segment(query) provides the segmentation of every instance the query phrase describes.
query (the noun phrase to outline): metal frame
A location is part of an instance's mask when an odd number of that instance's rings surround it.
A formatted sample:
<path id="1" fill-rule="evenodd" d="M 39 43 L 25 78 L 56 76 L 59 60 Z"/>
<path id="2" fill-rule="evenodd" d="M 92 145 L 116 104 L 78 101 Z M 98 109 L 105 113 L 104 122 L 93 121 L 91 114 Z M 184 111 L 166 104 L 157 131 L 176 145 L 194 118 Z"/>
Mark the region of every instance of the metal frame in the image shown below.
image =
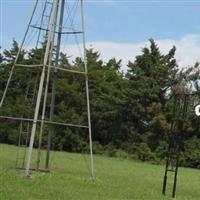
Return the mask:
<path id="1" fill-rule="evenodd" d="M 40 27 L 33 27 L 32 20 L 38 5 L 38 0 L 36 0 L 30 20 L 20 47 L 13 65 L 11 69 L 7 83 L 0 103 L 0 108 L 1 108 L 5 99 L 8 89 L 15 67 L 25 67 L 30 68 L 41 67 L 42 69 L 36 103 L 34 115 L 33 119 L 24 118 L 22 117 L 4 116 L 0 116 L 0 118 L 11 120 L 15 120 L 32 122 L 32 126 L 29 146 L 28 151 L 26 156 L 25 177 L 30 175 L 33 144 L 35 139 L 36 129 L 37 123 L 40 123 L 39 145 L 38 150 L 37 165 L 36 169 L 39 169 L 40 157 L 40 153 L 42 137 L 44 123 L 55 125 L 68 126 L 75 127 L 84 128 L 88 129 L 89 135 L 89 140 L 91 168 L 91 175 L 93 179 L 95 178 L 94 173 L 94 166 L 92 144 L 92 139 L 91 122 L 89 96 L 88 76 L 87 61 L 86 53 L 84 19 L 83 4 L 83 0 L 80 0 L 81 12 L 81 31 L 62 32 L 62 27 L 64 12 L 64 8 L 65 0 L 53 0 L 51 4 L 52 8 L 50 16 L 50 21 L 48 27 L 45 31 L 47 31 L 47 42 L 43 62 L 42 64 L 32 65 L 25 65 L 17 63 L 20 53 L 21 52 L 27 35 L 30 27 L 34 28 L 43 29 Z M 52 98 L 50 116 L 50 120 L 45 120 L 46 104 L 47 97 L 49 84 L 50 74 L 51 69 L 55 70 L 61 70 L 67 72 L 81 74 L 85 75 L 86 92 L 87 108 L 88 122 L 88 126 L 60 122 L 56 122 L 52 121 L 53 117 L 55 98 L 55 90 L 54 85 L 52 91 Z M 64 68 L 58 67 L 58 60 L 60 51 L 60 47 L 61 39 L 62 34 L 78 34 L 82 34 L 82 38 L 84 55 L 84 72 L 80 71 L 70 70 Z M 53 53 L 55 34 L 58 34 L 56 50 L 56 65 L 52 67 L 51 60 Z M 46 171 L 49 166 L 49 157 L 51 140 L 52 130 L 51 128 L 48 138 L 47 152 L 46 163 Z M 42 98 L 44 92 L 44 98 L 43 102 L 42 115 L 40 121 L 38 118 L 39 114 L 39 110 Z M 60 12 L 59 29 L 60 30 L 56 31 L 56 27 L 59 5 L 60 7 Z M 45 86 L 45 91 L 43 91 L 43 86 Z M 40 31 L 38 36 L 40 38 Z M 39 40 L 38 38 L 37 45 L 38 45 Z M 48 1 L 45 2 L 48 3 Z"/>
<path id="2" fill-rule="evenodd" d="M 55 31 L 56 34 L 83 34 L 83 32 L 79 31 L 69 31 L 61 32 Z M 47 29 L 37 26 L 33 25 L 29 26 L 32 28 L 36 28 L 40 30 L 47 31 L 48 33 L 49 29 Z"/>
<path id="3" fill-rule="evenodd" d="M 84 125 L 80 125 L 68 123 L 60 122 L 56 122 L 52 121 L 44 120 L 44 123 L 49 124 L 64 126 L 75 127 L 84 128 L 88 129 L 89 127 Z M 32 119 L 20 117 L 3 116 L 0 116 L 1 119 L 6 119 L 18 121 L 28 121 L 33 122 L 34 120 Z M 41 122 L 41 120 L 37 120 L 37 122 Z"/>
<path id="4" fill-rule="evenodd" d="M 174 97 L 173 110 L 173 115 L 171 124 L 171 128 L 168 137 L 169 144 L 167 153 L 165 170 L 164 174 L 162 192 L 163 195 L 166 195 L 166 191 L 168 183 L 168 174 L 169 172 L 173 173 L 173 181 L 172 196 L 174 199 L 176 195 L 177 181 L 178 173 L 180 156 L 183 146 L 182 135 L 185 134 L 186 130 L 185 122 L 186 123 L 188 119 L 188 112 L 190 105 L 191 97 L 196 94 L 200 101 L 200 93 L 196 92 L 197 93 L 192 93 L 174 94 L 173 99 Z"/>

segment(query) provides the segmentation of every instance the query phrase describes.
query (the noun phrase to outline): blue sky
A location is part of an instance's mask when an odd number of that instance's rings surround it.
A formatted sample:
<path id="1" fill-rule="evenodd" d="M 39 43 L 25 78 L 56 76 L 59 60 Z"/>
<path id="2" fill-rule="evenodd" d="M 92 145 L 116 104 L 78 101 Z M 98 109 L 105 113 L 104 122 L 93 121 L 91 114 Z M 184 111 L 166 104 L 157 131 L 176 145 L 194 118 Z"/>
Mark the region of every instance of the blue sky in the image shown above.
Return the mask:
<path id="1" fill-rule="evenodd" d="M 164 50 L 174 43 L 174 44 L 183 48 L 185 39 L 198 49 L 200 42 L 199 36 L 200 34 L 200 1 L 166 1 L 162 0 L 158 1 L 139 1 L 129 0 L 119 1 L 93 0 L 95 1 L 85 0 L 85 12 L 87 41 L 92 44 L 97 44 L 96 46 L 100 48 L 100 52 L 106 49 L 106 43 L 109 47 L 113 44 L 117 45 L 118 43 L 123 49 L 123 45 L 135 45 L 144 44 L 150 38 L 154 38 L 162 45 L 168 41 L 168 45 L 162 49 Z M 30 13 L 34 4 L 34 0 L 0 0 L 1 4 L 1 39 L 0 43 L 3 48 L 7 48 L 9 47 L 13 37 L 20 42 L 27 24 Z M 191 59 L 197 59 L 196 57 Z"/>
<path id="2" fill-rule="evenodd" d="M 172 38 L 177 39 L 188 33 L 192 33 L 197 34 L 200 32 L 200 21 L 199 23 L 200 15 L 200 3 L 183 3 L 179 2 L 175 3 L 157 2 L 152 3 L 142 2 L 140 3 L 132 1 L 125 2 L 121 1 L 120 2 L 114 1 L 117 2 L 112 4 L 107 3 L 88 5 L 86 6 L 87 20 L 87 32 L 90 34 L 87 36 L 93 40 L 109 40 L 121 42 L 138 42 L 143 41 L 151 37 L 159 39 L 162 38 Z"/>

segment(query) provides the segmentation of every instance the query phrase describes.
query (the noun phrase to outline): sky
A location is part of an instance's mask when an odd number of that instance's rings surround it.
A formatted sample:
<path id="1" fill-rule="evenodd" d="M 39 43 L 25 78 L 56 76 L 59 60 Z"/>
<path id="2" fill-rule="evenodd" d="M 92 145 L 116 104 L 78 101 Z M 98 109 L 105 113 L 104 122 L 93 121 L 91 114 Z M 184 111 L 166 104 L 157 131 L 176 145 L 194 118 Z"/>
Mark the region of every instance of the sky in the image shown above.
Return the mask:
<path id="1" fill-rule="evenodd" d="M 92 47 L 101 53 L 101 57 L 105 62 L 110 58 L 115 57 L 118 59 L 123 59 L 123 66 L 125 67 L 129 59 L 133 61 L 136 55 L 141 54 L 141 49 L 149 44 L 148 39 L 153 38 L 158 44 L 163 53 L 167 53 L 174 44 L 177 48 L 177 53 L 176 57 L 181 68 L 193 65 L 196 61 L 200 61 L 200 0 L 192 0 L 188 1 L 180 0 L 169 1 L 165 0 L 155 1 L 151 0 L 147 1 L 125 0 L 85 0 L 84 6 L 85 16 L 85 24 L 87 47 Z M 9 48 L 13 38 L 20 42 L 25 30 L 35 1 L 31 0 L 0 0 L 0 45 L 4 48 Z M 71 54 L 76 54 L 75 46 L 72 44 L 68 44 L 67 49 L 70 49 Z"/>

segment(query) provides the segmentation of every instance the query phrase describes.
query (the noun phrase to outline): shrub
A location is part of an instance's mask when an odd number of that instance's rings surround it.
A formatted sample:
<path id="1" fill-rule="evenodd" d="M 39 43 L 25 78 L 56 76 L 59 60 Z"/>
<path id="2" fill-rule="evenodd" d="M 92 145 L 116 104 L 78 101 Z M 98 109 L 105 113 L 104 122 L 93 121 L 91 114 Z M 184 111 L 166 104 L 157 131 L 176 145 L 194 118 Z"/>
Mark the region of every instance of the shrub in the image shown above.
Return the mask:
<path id="1" fill-rule="evenodd" d="M 116 149 L 115 155 L 115 157 L 128 159 L 127 158 L 129 157 L 127 152 L 124 151 L 120 149 L 118 149 L 117 151 Z"/>
<path id="2" fill-rule="evenodd" d="M 94 154 L 98 154 L 102 155 L 104 152 L 104 148 L 103 147 L 99 142 L 95 141 L 94 143 L 93 141 L 93 152 Z"/>

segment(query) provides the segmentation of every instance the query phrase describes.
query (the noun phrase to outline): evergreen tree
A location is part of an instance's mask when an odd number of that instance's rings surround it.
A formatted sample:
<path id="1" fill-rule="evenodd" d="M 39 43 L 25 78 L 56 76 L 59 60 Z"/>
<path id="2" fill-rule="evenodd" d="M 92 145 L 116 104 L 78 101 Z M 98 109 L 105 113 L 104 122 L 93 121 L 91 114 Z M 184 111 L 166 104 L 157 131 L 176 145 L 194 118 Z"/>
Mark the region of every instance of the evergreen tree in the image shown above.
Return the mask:
<path id="1" fill-rule="evenodd" d="M 155 42 L 151 38 L 149 47 L 143 48 L 142 53 L 136 57 L 135 62 L 128 62 L 128 72 L 124 75 L 121 71 L 121 64 L 122 60 L 117 60 L 113 57 L 106 63 L 100 59 L 100 53 L 90 49 L 87 52 L 90 99 L 91 109 L 92 129 L 95 153 L 106 153 L 111 156 L 123 156 L 127 157 L 127 152 L 131 157 L 146 161 L 164 159 L 167 147 L 167 135 L 169 131 L 172 118 L 173 102 L 173 93 L 199 91 L 199 63 L 187 69 L 178 70 L 178 66 L 174 57 L 177 48 L 173 47 L 167 54 L 162 54 Z M 58 70 L 51 73 L 50 86 L 48 92 L 46 118 L 49 119 L 49 110 L 50 105 L 52 81 L 55 83 L 55 111 L 53 121 L 78 124 L 87 125 L 87 114 L 86 97 L 85 78 L 83 74 L 79 75 Z M 0 115 L 31 117 L 34 112 L 34 104 L 31 108 L 26 105 L 25 95 L 28 86 L 34 87 L 35 82 L 38 89 L 39 80 L 41 73 L 41 68 L 28 68 L 16 67 L 8 91 L 4 104 L 0 111 Z M 87 130 L 80 129 L 69 127 L 54 126 L 53 143 L 54 149 L 76 152 L 83 152 L 88 151 L 88 134 Z M 186 124 L 186 132 L 182 136 L 185 147 L 183 151 L 181 161 L 182 165 L 199 168 L 200 159 L 199 157 L 200 131 L 199 121 L 194 118 L 194 110 L 190 107 L 189 114 L 189 118 Z M 11 67 L 19 49 L 17 42 L 13 40 L 13 47 L 9 50 L 5 50 L 0 57 L 0 97 L 2 95 Z M 19 133 L 19 122 L 2 119 L 0 119 L 0 142 L 16 144 Z M 45 43 L 43 48 L 31 49 L 28 52 L 22 51 L 19 57 L 18 63 L 25 64 L 41 64 L 44 51 Z M 58 62 L 59 67 L 80 71 L 84 71 L 84 63 L 82 59 L 78 57 L 72 62 L 70 62 L 67 54 L 61 53 Z M 45 126 L 43 143 L 46 144 L 48 126 Z"/>

